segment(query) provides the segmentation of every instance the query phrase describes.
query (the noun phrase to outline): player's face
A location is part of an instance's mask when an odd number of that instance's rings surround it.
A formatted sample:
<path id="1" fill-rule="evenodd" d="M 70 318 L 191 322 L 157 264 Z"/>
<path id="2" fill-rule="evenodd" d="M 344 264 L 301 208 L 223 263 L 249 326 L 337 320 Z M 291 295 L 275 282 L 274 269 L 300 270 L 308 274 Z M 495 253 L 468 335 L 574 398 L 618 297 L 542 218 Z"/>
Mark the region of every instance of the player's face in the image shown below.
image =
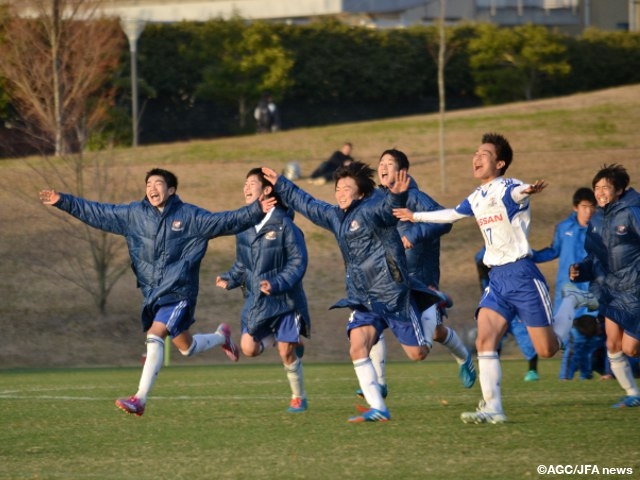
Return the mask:
<path id="1" fill-rule="evenodd" d="M 574 208 L 576 212 L 577 218 L 578 223 L 582 226 L 586 226 L 588 223 L 591 217 L 595 211 L 596 206 L 587 200 L 583 200 Z"/>
<path id="2" fill-rule="evenodd" d="M 494 144 L 481 144 L 473 156 L 472 163 L 474 178 L 480 179 L 482 183 L 485 183 L 499 176 L 500 176 L 500 169 L 504 167 L 504 161 L 497 161 L 497 156 Z"/>
<path id="3" fill-rule="evenodd" d="M 398 171 L 398 166 L 394 158 L 390 154 L 385 154 L 380 160 L 377 171 L 378 175 L 379 183 L 383 186 L 388 188 L 392 186 L 394 182 L 396 175 Z"/>
<path id="4" fill-rule="evenodd" d="M 146 188 L 146 196 L 151 205 L 157 208 L 164 207 L 170 196 L 175 193 L 175 187 L 169 188 L 165 180 L 162 176 L 155 175 L 148 177 Z"/>
<path id="5" fill-rule="evenodd" d="M 362 199 L 363 195 L 359 191 L 358 187 L 354 179 L 350 177 L 339 178 L 336 184 L 335 193 L 335 197 L 339 207 L 345 210 L 351 205 L 354 200 Z"/>
<path id="6" fill-rule="evenodd" d="M 250 175 L 246 180 L 243 188 L 243 192 L 245 199 L 246 204 L 251 204 L 256 200 L 263 194 L 268 194 L 267 189 L 270 189 L 270 187 L 263 187 L 263 186 L 258 176 L 254 175 Z"/>
<path id="7" fill-rule="evenodd" d="M 608 179 L 604 178 L 598 181 L 595 185 L 594 189 L 594 193 L 599 206 L 603 207 L 612 202 L 615 202 L 622 194 L 622 190 L 616 191 L 614 186 Z"/>

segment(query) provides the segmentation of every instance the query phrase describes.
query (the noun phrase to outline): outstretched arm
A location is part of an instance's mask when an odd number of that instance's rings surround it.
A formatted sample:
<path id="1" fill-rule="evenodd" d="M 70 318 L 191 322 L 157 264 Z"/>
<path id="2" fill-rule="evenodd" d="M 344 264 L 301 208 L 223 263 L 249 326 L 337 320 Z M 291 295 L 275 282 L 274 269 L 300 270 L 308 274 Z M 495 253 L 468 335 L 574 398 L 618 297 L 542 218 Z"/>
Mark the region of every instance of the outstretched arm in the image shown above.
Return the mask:
<path id="1" fill-rule="evenodd" d="M 547 187 L 547 183 L 543 180 L 537 180 L 532 184 L 524 184 L 513 188 L 511 195 L 512 199 L 517 203 L 521 203 L 522 202 L 531 195 L 539 193 Z"/>

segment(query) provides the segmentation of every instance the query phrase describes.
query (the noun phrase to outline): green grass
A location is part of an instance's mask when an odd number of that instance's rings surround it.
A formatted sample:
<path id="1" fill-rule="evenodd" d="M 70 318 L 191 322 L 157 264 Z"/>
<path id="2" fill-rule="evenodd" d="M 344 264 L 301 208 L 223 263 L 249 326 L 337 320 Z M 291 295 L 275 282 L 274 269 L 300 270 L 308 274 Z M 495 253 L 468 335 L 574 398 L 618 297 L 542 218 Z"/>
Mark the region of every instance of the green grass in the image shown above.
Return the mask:
<path id="1" fill-rule="evenodd" d="M 162 370 L 143 417 L 128 416 L 117 410 L 112 401 L 133 391 L 139 378 L 140 368 L 100 369 L 29 370 L 0 371 L 0 479 L 273 479 L 277 478 L 334 479 L 501 479 L 544 478 L 536 473 L 537 465 L 596 465 L 600 467 L 632 467 L 633 475 L 610 477 L 594 475 L 573 478 L 639 478 L 640 462 L 638 455 L 638 409 L 614 410 L 609 406 L 623 394 L 615 381 L 558 381 L 558 360 L 541 361 L 541 382 L 525 383 L 522 378 L 527 366 L 524 361 L 503 361 L 503 398 L 509 421 L 506 425 L 463 425 L 459 419 L 460 412 L 474 408 L 480 396 L 479 385 L 468 391 L 459 386 L 455 362 L 428 360 L 418 364 L 395 362 L 388 365 L 390 423 L 350 424 L 345 420 L 354 413 L 356 381 L 351 364 L 307 364 L 304 371 L 310 410 L 301 414 L 287 414 L 288 388 L 282 366 L 246 363 L 218 366 L 170 367 Z"/>

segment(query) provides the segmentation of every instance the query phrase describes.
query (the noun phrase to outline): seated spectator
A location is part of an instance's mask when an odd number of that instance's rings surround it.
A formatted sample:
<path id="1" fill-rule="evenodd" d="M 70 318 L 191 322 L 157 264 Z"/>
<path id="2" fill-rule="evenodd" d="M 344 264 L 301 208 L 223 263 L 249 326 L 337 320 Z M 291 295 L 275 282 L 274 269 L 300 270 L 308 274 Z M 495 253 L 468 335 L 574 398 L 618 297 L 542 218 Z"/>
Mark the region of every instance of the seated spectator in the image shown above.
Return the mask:
<path id="1" fill-rule="evenodd" d="M 341 148 L 341 149 L 334 152 L 329 159 L 321 163 L 310 176 L 309 182 L 317 185 L 321 185 L 331 181 L 333 177 L 333 173 L 339 168 L 347 165 L 352 162 L 351 152 L 353 147 L 351 143 L 345 142 Z"/>

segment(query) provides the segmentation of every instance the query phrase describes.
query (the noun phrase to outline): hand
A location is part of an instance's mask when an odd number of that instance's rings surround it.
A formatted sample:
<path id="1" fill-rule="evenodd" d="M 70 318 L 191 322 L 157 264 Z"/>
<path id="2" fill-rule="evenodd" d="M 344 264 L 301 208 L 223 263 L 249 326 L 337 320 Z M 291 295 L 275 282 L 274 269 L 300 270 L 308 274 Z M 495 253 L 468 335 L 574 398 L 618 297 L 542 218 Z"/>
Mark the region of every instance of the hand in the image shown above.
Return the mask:
<path id="1" fill-rule="evenodd" d="M 572 264 L 569 269 L 569 279 L 572 281 L 579 277 L 580 271 L 580 269 L 579 264 Z"/>
<path id="2" fill-rule="evenodd" d="M 277 203 L 277 200 L 273 197 L 266 197 L 262 194 L 259 198 L 259 201 L 261 205 L 263 213 L 267 213 L 273 208 L 274 208 Z"/>
<path id="3" fill-rule="evenodd" d="M 266 295 L 270 295 L 271 291 L 271 285 L 269 281 L 267 280 L 261 280 L 259 286 L 260 284 L 260 291 Z"/>
<path id="4" fill-rule="evenodd" d="M 393 184 L 389 186 L 389 191 L 395 194 L 403 193 L 408 190 L 410 181 L 410 177 L 408 176 L 407 171 L 403 169 L 395 173 L 395 178 Z"/>
<path id="5" fill-rule="evenodd" d="M 268 167 L 262 167 L 262 172 L 267 180 L 273 185 L 275 185 L 278 179 L 279 175 L 277 172 L 272 169 Z"/>
<path id="6" fill-rule="evenodd" d="M 46 205 L 54 205 L 59 201 L 61 197 L 55 190 L 51 189 L 46 189 L 39 192 L 39 197 L 41 202 Z"/>
<path id="7" fill-rule="evenodd" d="M 405 208 L 394 208 L 393 211 L 394 216 L 398 218 L 399 220 L 404 221 L 409 221 L 413 222 L 414 220 L 413 216 L 413 212 Z"/>
<path id="8" fill-rule="evenodd" d="M 541 192 L 547 185 L 545 181 L 543 180 L 536 180 L 534 184 L 530 184 L 528 188 L 523 190 L 523 193 L 529 194 L 529 195 Z"/>
<path id="9" fill-rule="evenodd" d="M 413 244 L 408 240 L 406 236 L 402 236 L 401 238 L 403 245 L 405 249 L 409 249 L 413 248 Z"/>
<path id="10" fill-rule="evenodd" d="M 228 285 L 228 281 L 224 279 L 219 276 L 216 277 L 215 285 L 220 288 L 227 289 Z"/>

